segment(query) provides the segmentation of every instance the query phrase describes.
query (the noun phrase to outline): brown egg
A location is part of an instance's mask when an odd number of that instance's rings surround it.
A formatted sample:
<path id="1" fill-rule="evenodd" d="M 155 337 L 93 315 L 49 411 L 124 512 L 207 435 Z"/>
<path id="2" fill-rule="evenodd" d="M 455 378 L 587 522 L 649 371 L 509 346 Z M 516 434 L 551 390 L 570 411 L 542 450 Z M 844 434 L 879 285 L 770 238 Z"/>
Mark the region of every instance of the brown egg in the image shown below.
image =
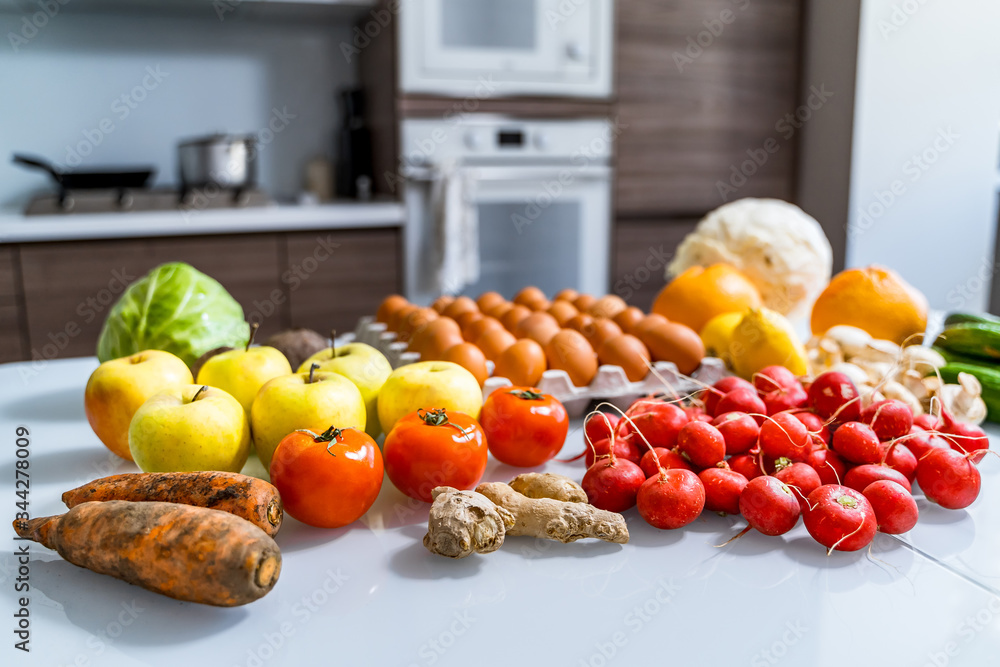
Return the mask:
<path id="1" fill-rule="evenodd" d="M 476 346 L 480 348 L 487 359 L 495 362 L 504 351 L 516 342 L 514 335 L 504 329 L 489 329 L 477 338 L 475 342 Z"/>
<path id="2" fill-rule="evenodd" d="M 476 299 L 477 305 L 481 311 L 485 312 L 489 311 L 492 307 L 505 303 L 506 299 L 500 294 L 496 292 L 485 292 Z"/>
<path id="3" fill-rule="evenodd" d="M 546 357 L 550 368 L 564 370 L 569 376 L 572 383 L 577 386 L 586 386 L 593 380 L 598 368 L 598 362 L 592 346 L 581 333 L 570 329 L 563 329 L 554 336 L 545 347 Z"/>
<path id="4" fill-rule="evenodd" d="M 499 304 L 484 312 L 488 315 L 497 319 L 502 319 L 502 316 L 515 307 L 515 304 L 506 301 Z"/>
<path id="5" fill-rule="evenodd" d="M 547 312 L 554 317 L 561 327 L 565 327 L 570 319 L 571 319 L 580 313 L 572 304 L 567 301 L 561 300 L 556 300 L 548 307 Z"/>
<path id="6" fill-rule="evenodd" d="M 410 303 L 402 295 L 394 294 L 385 298 L 378 307 L 376 314 L 376 322 L 388 323 L 393 315 L 400 309 Z"/>
<path id="7" fill-rule="evenodd" d="M 592 325 L 581 332 L 595 349 L 600 348 L 603 343 L 607 340 L 615 337 L 623 333 L 620 327 L 612 320 L 605 318 L 598 317 L 593 320 Z"/>
<path id="8" fill-rule="evenodd" d="M 515 304 L 529 306 L 529 304 L 547 300 L 545 294 L 538 288 L 534 286 L 529 286 L 524 288 L 519 292 L 515 296 L 513 300 Z"/>
<path id="9" fill-rule="evenodd" d="M 522 320 L 532 314 L 531 310 L 525 306 L 521 305 L 516 305 L 500 318 L 501 322 L 508 331 L 512 332 L 516 331 L 517 327 Z"/>
<path id="10" fill-rule="evenodd" d="M 584 313 L 579 313 L 568 321 L 564 327 L 580 331 L 581 333 L 593 327 L 594 318 L 588 314 Z"/>
<path id="11" fill-rule="evenodd" d="M 529 338 L 534 340 L 544 346 L 556 334 L 560 331 L 561 327 L 553 316 L 544 312 L 536 312 L 521 320 L 514 332 L 518 338 Z"/>
<path id="12" fill-rule="evenodd" d="M 435 300 L 431 305 L 432 308 L 440 314 L 443 314 L 446 308 L 455 301 L 455 297 L 450 295 L 442 295 Z"/>
<path id="13" fill-rule="evenodd" d="M 687 375 L 694 371 L 700 364 L 705 354 L 704 346 L 699 335 L 687 326 L 674 322 L 658 323 L 653 326 L 644 328 L 640 331 L 639 338 L 648 348 L 654 361 L 669 361 L 675 363 L 681 373 Z"/>
<path id="14" fill-rule="evenodd" d="M 575 301 L 580 295 L 579 291 L 569 288 L 562 290 L 554 296 L 554 301 L 565 301 L 571 303 Z"/>
<path id="15" fill-rule="evenodd" d="M 467 296 L 462 295 L 458 297 L 444 310 L 442 314 L 455 318 L 463 312 L 474 311 L 478 311 L 479 309 L 475 302 Z"/>
<path id="16" fill-rule="evenodd" d="M 440 317 L 429 322 L 412 333 L 409 342 L 408 350 L 420 353 L 422 360 L 439 360 L 444 351 L 457 344 L 463 342 L 461 332 L 457 323 L 452 319 L 445 317 Z"/>
<path id="17" fill-rule="evenodd" d="M 529 338 L 525 338 L 518 341 L 506 349 L 497 359 L 494 376 L 507 378 L 516 386 L 527 386 L 532 387 L 537 385 L 547 367 L 546 357 L 542 346 L 537 342 Z"/>
<path id="18" fill-rule="evenodd" d="M 601 364 L 613 365 L 622 367 L 630 381 L 637 382 L 645 378 L 649 371 L 650 354 L 645 345 L 636 337 L 626 333 L 604 341 L 598 352 L 598 358 Z"/>
<path id="19" fill-rule="evenodd" d="M 536 312 L 546 312 L 551 305 L 551 302 L 546 299 L 541 299 L 539 300 L 533 301 L 527 304 L 530 309 Z"/>
<path id="20" fill-rule="evenodd" d="M 628 307 L 625 301 L 620 297 L 616 295 L 606 295 L 593 303 L 590 307 L 587 312 L 595 317 L 601 317 L 612 318 L 619 313 Z"/>
<path id="21" fill-rule="evenodd" d="M 481 350 L 472 343 L 462 342 L 447 349 L 441 356 L 442 360 L 455 363 L 463 367 L 473 375 L 481 386 L 483 385 L 488 376 L 488 371 L 485 356 Z"/>
<path id="22" fill-rule="evenodd" d="M 659 327 L 668 322 L 667 318 L 661 315 L 654 313 L 642 317 L 644 318 L 634 325 L 631 333 L 641 339 L 642 337 L 642 333 L 653 328 Z"/>
<path id="23" fill-rule="evenodd" d="M 428 307 L 424 308 L 419 308 L 410 312 L 402 319 L 396 340 L 407 343 L 414 332 L 430 322 L 441 317 L 434 309 Z"/>
<path id="24" fill-rule="evenodd" d="M 403 324 L 410 314 L 420 309 L 417 305 L 409 303 L 399 308 L 389 315 L 387 326 L 388 331 L 399 332 Z"/>
<path id="25" fill-rule="evenodd" d="M 458 315 L 455 319 L 464 335 L 466 328 L 473 322 L 486 317 L 486 315 L 479 311 L 467 311 Z"/>
<path id="26" fill-rule="evenodd" d="M 645 315 L 640 309 L 634 306 L 630 306 L 620 312 L 612 318 L 622 329 L 626 333 L 631 333 L 635 325 L 643 319 Z"/>
<path id="27" fill-rule="evenodd" d="M 580 294 L 573 302 L 574 306 L 581 312 L 587 313 L 591 306 L 596 302 L 596 298 L 588 294 Z"/>
<path id="28" fill-rule="evenodd" d="M 462 331 L 464 338 L 468 341 L 475 341 L 485 332 L 491 329 L 504 329 L 502 322 L 492 317 L 486 316 L 473 321 Z"/>

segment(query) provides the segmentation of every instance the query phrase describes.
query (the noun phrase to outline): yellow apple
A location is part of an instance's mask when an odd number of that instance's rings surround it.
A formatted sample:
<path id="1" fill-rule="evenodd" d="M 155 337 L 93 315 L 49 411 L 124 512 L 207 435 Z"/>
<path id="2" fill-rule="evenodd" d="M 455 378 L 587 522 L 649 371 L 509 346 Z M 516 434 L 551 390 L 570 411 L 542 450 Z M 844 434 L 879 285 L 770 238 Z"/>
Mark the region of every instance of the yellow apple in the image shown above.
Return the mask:
<path id="1" fill-rule="evenodd" d="M 157 350 L 146 350 L 129 356 L 104 362 L 90 376 L 85 391 L 84 402 L 87 419 L 98 438 L 115 454 L 127 460 L 132 460 L 128 442 L 129 425 L 135 413 L 143 403 L 155 394 L 167 388 L 191 384 L 193 380 L 190 370 L 180 358 L 168 352 Z"/>
<path id="2" fill-rule="evenodd" d="M 250 429 L 246 414 L 239 402 L 224 390 L 206 385 L 191 384 L 168 389 L 153 396 L 137 410 L 129 428 L 129 448 L 136 463 L 143 472 L 171 472 L 208 470 L 238 472 L 244 467 L 250 451 Z"/>
<path id="3" fill-rule="evenodd" d="M 377 401 L 380 390 L 392 371 L 391 365 L 382 353 L 373 347 L 363 343 L 355 342 L 331 348 L 327 348 L 313 355 L 303 363 L 298 372 L 308 372 L 312 363 L 319 363 L 319 371 L 340 373 L 353 382 L 359 388 L 366 407 L 366 432 L 373 438 L 377 438 L 382 431 L 377 410 Z"/>
<path id="4" fill-rule="evenodd" d="M 384 430 L 388 433 L 399 419 L 421 408 L 427 409 L 444 408 L 464 413 L 478 419 L 483 400 L 482 391 L 474 375 L 460 365 L 444 361 L 426 361 L 401 366 L 394 371 L 386 381 L 379 394 L 378 407 L 379 419 Z"/>
<path id="5" fill-rule="evenodd" d="M 249 415 L 253 401 L 261 387 L 268 381 L 276 377 L 291 374 L 292 370 L 287 358 L 277 349 L 269 346 L 257 346 L 244 349 L 235 349 L 217 354 L 208 359 L 200 369 L 196 380 L 196 384 L 205 384 L 222 389 L 232 395 L 243 407 Z"/>
<path id="6" fill-rule="evenodd" d="M 366 424 L 366 409 L 360 390 L 345 376 L 331 372 L 308 372 L 277 377 L 266 383 L 261 389 L 251 407 L 250 418 L 254 446 L 265 469 L 269 468 L 272 455 L 277 446 L 285 436 L 299 429 L 307 429 L 320 433 L 333 425 L 342 428 L 353 427 L 363 431 Z"/>

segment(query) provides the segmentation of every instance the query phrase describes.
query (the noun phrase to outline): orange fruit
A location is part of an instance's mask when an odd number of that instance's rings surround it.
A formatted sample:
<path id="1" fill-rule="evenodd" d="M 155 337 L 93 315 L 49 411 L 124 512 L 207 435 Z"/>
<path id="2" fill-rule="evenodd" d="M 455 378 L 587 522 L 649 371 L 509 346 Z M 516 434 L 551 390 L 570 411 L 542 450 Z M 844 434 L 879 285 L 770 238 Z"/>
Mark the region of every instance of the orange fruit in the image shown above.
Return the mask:
<path id="1" fill-rule="evenodd" d="M 756 287 L 744 274 L 728 264 L 714 264 L 706 268 L 697 266 L 687 269 L 663 288 L 654 301 L 652 312 L 659 314 L 670 320 L 683 324 L 699 332 L 712 317 L 727 312 L 742 312 L 750 308 L 760 307 L 762 303 L 761 295 Z"/>
<path id="2" fill-rule="evenodd" d="M 485 356 L 481 350 L 472 343 L 467 342 L 463 342 L 454 345 L 443 352 L 441 359 L 444 361 L 449 361 L 458 364 L 473 374 L 481 387 L 483 385 L 488 376 Z"/>
<path id="3" fill-rule="evenodd" d="M 547 367 L 546 357 L 542 346 L 537 342 L 529 338 L 525 338 L 518 341 L 506 349 L 496 361 L 495 376 L 508 378 L 515 386 L 533 386 L 537 385 Z"/>
<path id="4" fill-rule="evenodd" d="M 837 325 L 850 325 L 864 330 L 877 339 L 889 340 L 901 344 L 911 335 L 924 333 L 927 325 L 928 303 L 923 294 L 904 281 L 899 275 L 890 269 L 875 265 L 865 268 L 849 269 L 835 275 L 813 305 L 811 320 L 812 333 L 818 335 Z"/>

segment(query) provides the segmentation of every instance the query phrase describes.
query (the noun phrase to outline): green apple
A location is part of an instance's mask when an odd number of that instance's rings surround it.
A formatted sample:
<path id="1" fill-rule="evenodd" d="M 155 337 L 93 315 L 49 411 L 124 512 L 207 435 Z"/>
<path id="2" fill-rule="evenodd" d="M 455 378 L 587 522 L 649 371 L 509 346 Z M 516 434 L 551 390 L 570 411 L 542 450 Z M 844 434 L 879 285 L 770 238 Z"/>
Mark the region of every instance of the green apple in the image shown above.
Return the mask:
<path id="1" fill-rule="evenodd" d="M 91 374 L 85 390 L 84 405 L 87 419 L 98 438 L 115 454 L 127 460 L 132 460 L 128 440 L 129 425 L 136 411 L 152 396 L 167 388 L 191 384 L 193 380 L 190 370 L 180 358 L 166 351 L 146 350 L 129 356 L 104 362 Z"/>
<path id="2" fill-rule="evenodd" d="M 272 455 L 277 446 L 285 436 L 299 429 L 308 429 L 320 434 L 332 425 L 342 428 L 353 427 L 363 431 L 366 425 L 366 413 L 364 401 L 358 387 L 344 376 L 333 372 L 315 372 L 315 365 L 310 372 L 277 377 L 266 383 L 261 389 L 251 407 L 250 418 L 254 445 L 264 467 L 269 468 Z"/>
<path id="3" fill-rule="evenodd" d="M 356 342 L 323 350 L 313 355 L 303 363 L 298 372 L 308 372 L 312 363 L 319 363 L 318 370 L 326 372 L 336 372 L 346 377 L 354 383 L 360 391 L 366 407 L 366 432 L 373 438 L 377 438 L 382 431 L 378 417 L 377 402 L 379 393 L 383 385 L 392 372 L 391 365 L 382 353 L 375 348 L 363 343 Z"/>
<path id="4" fill-rule="evenodd" d="M 388 433 L 399 419 L 421 408 L 427 409 L 444 408 L 464 413 L 478 419 L 483 402 L 483 393 L 474 375 L 460 365 L 445 361 L 426 361 L 401 366 L 392 373 L 381 389 L 377 406 L 381 425 Z"/>
<path id="5" fill-rule="evenodd" d="M 267 346 L 248 347 L 244 349 L 235 349 L 217 354 L 208 359 L 198 372 L 196 384 L 204 384 L 222 389 L 232 395 L 243 407 L 248 414 L 259 390 L 266 382 L 276 377 L 293 373 L 291 367 L 285 356 L 275 348 Z"/>
<path id="6" fill-rule="evenodd" d="M 245 411 L 235 398 L 221 389 L 204 385 L 191 384 L 172 388 L 154 395 L 137 410 L 129 428 L 129 448 L 136 463 L 143 472 L 171 472 L 213 470 L 217 471 L 240 472 L 247 460 L 250 449 L 250 429 Z"/>

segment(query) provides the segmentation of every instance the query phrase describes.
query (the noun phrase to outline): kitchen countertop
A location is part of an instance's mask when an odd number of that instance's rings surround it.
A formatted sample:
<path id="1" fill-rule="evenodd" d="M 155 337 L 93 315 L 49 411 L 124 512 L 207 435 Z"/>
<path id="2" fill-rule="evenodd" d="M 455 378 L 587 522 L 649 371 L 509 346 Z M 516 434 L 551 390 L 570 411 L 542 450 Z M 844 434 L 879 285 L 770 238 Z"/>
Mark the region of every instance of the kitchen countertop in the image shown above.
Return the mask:
<path id="1" fill-rule="evenodd" d="M 396 201 L 376 201 L 369 202 L 345 201 L 314 205 L 277 205 L 240 209 L 208 209 L 189 212 L 169 211 L 24 216 L 20 211 L 0 211 L 0 243 L 17 243 L 139 237 L 184 236 L 196 235 L 337 229 L 400 226 L 404 223 L 404 206 Z"/>
<path id="2" fill-rule="evenodd" d="M 288 517 L 278 537 L 284 560 L 280 581 L 268 596 L 243 608 L 221 609 L 178 602 L 70 565 L 45 548 L 32 544 L 30 568 L 31 654 L 15 651 L 10 628 L 1 651 L 19 665 L 174 665 L 180 663 L 256 667 L 267 665 L 553 665 L 575 667 L 632 664 L 651 658 L 679 665 L 995 665 L 1000 635 L 1000 463 L 990 455 L 982 462 L 983 490 L 968 510 L 946 511 L 917 496 L 922 516 L 916 529 L 901 539 L 879 534 L 870 552 L 825 554 L 800 525 L 779 539 L 753 533 L 719 548 L 744 525 L 740 518 L 705 516 L 679 531 L 659 531 L 645 524 L 634 509 L 625 512 L 632 538 L 627 546 L 591 541 L 564 544 L 526 538 L 508 538 L 500 552 L 453 561 L 429 554 L 421 544 L 428 506 L 405 499 L 387 480 L 375 505 L 361 522 L 336 530 L 311 529 Z M 136 469 L 108 453 L 89 429 L 82 410 L 83 388 L 95 358 L 0 365 L 0 493 L 7 522 L 15 514 L 15 427 L 30 429 L 30 510 L 33 517 L 61 512 L 60 492 L 97 477 Z M 10 536 L 0 548 L 0 596 L 9 629 L 17 607 L 15 543 Z M 517 471 L 490 460 L 485 479 L 508 481 Z M 551 462 L 544 469 L 581 478 L 583 465 Z M 582 434 L 575 428 L 564 447 L 564 455 L 582 450 Z M 995 448 L 998 429 L 989 427 Z"/>

